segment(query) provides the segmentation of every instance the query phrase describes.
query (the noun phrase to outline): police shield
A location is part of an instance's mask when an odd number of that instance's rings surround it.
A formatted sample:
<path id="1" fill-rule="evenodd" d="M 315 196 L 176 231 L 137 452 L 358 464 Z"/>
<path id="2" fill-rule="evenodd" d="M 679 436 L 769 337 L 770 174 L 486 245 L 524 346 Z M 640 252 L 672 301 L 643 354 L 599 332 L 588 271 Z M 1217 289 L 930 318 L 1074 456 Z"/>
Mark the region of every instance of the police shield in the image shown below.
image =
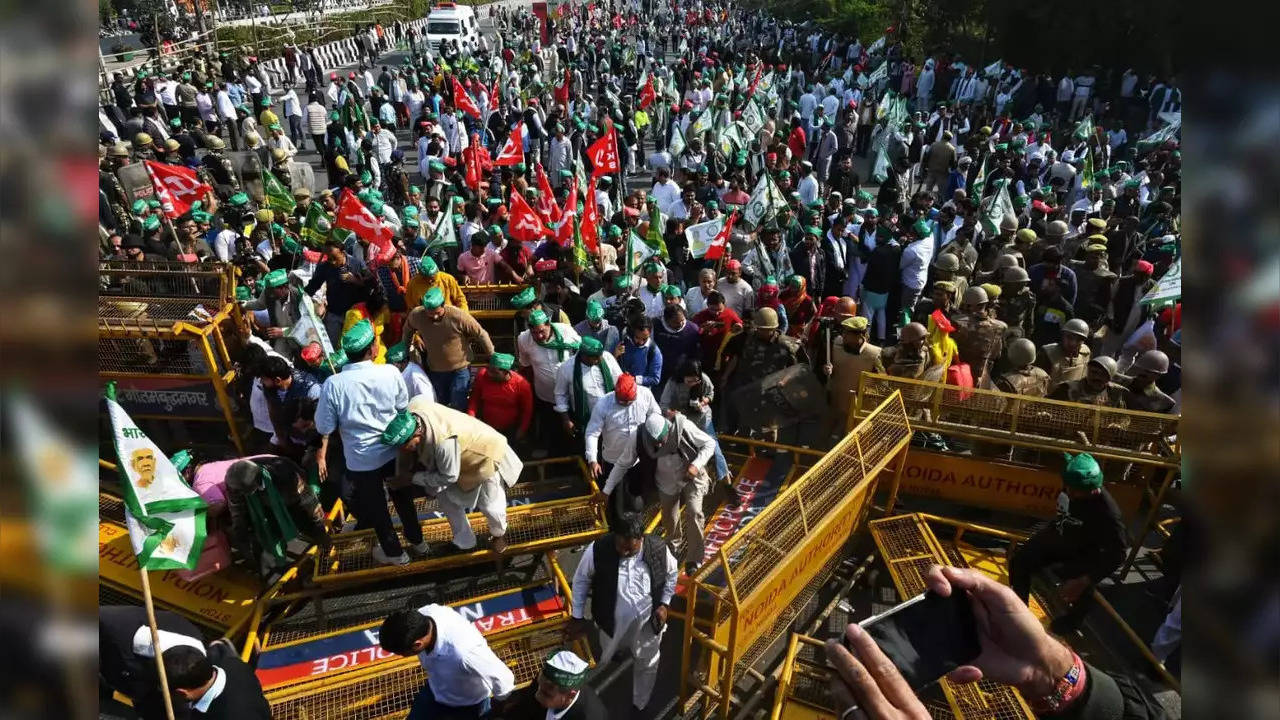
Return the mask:
<path id="1" fill-rule="evenodd" d="M 119 180 L 128 200 L 132 202 L 141 199 L 150 199 L 155 193 L 149 174 L 144 164 L 139 162 L 121 166 L 116 172 Z"/>
<path id="2" fill-rule="evenodd" d="M 752 382 L 734 391 L 729 396 L 743 430 L 748 430 L 790 426 L 808 418 L 817 418 L 825 410 L 825 393 L 816 376 L 807 365 L 797 365 L 783 369 Z"/>
<path id="3" fill-rule="evenodd" d="M 290 188 L 295 191 L 302 188 L 315 191 L 315 177 L 313 168 L 308 163 L 294 162 L 288 162 L 288 172 Z"/>

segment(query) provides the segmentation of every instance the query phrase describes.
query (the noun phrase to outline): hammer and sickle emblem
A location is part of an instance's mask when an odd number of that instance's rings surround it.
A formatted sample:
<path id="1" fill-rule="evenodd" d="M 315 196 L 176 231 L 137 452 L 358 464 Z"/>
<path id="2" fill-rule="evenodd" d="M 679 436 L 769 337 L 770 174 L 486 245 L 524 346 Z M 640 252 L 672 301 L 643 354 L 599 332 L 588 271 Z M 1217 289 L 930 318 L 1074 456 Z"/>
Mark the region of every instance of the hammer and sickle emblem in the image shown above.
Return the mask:
<path id="1" fill-rule="evenodd" d="M 359 225 L 371 231 L 376 231 L 379 229 L 376 221 L 367 215 L 360 214 L 362 215 L 350 215 L 344 216 L 344 219 Z"/>
<path id="2" fill-rule="evenodd" d="M 170 187 L 172 191 L 181 196 L 198 194 L 200 183 L 186 177 L 175 175 L 169 175 L 163 178 L 163 182 Z"/>

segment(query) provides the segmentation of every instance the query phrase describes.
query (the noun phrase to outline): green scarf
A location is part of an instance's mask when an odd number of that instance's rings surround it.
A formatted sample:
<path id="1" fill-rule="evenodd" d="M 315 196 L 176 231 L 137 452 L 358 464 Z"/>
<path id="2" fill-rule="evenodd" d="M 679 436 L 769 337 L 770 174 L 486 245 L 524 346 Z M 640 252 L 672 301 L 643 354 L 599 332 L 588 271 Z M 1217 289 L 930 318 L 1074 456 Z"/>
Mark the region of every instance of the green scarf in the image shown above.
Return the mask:
<path id="1" fill-rule="evenodd" d="M 548 341 L 542 342 L 535 339 L 535 343 L 542 347 L 558 351 L 557 360 L 563 362 L 566 358 L 566 351 L 577 351 L 579 347 L 577 343 L 571 343 L 564 341 L 561 332 L 554 322 L 548 322 L 552 335 Z"/>
<path id="2" fill-rule="evenodd" d="M 583 366 L 580 355 L 575 358 L 573 383 L 574 397 L 574 414 L 578 423 L 584 427 L 589 420 L 591 412 L 583 382 L 584 367 L 589 373 L 589 366 Z M 605 393 L 615 390 L 615 382 L 607 365 L 602 358 L 597 365 L 601 372 Z"/>
<path id="3" fill-rule="evenodd" d="M 287 543 L 299 533 L 285 505 L 268 472 L 264 468 L 261 472 L 263 485 L 270 508 L 272 525 L 268 526 L 268 519 L 258 492 L 251 493 L 246 496 L 246 503 L 254 529 L 255 534 L 262 548 L 279 561 L 286 558 Z"/>

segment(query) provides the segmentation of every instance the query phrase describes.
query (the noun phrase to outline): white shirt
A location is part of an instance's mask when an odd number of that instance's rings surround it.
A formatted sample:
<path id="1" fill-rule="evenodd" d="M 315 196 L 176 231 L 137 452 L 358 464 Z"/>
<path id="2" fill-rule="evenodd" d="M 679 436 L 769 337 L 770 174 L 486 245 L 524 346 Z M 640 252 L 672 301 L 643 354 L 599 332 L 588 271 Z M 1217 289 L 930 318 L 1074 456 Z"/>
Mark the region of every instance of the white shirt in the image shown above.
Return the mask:
<path id="1" fill-rule="evenodd" d="M 799 180 L 796 188 L 803 204 L 808 205 L 817 199 L 819 188 L 818 181 L 812 172 Z"/>
<path id="2" fill-rule="evenodd" d="M 696 285 L 687 291 L 684 298 L 684 303 L 687 310 L 687 315 L 689 318 L 706 308 L 706 299 L 703 294 L 702 289 L 700 285 Z"/>
<path id="3" fill-rule="evenodd" d="M 754 291 L 749 283 L 741 278 L 735 283 L 730 283 L 727 278 L 722 278 L 717 281 L 716 288 L 725 297 L 725 306 L 731 309 L 741 317 L 745 319 L 754 307 Z M 705 308 L 705 300 L 702 307 Z M 690 312 L 694 312 L 690 307 Z"/>
<path id="4" fill-rule="evenodd" d="M 285 116 L 302 116 L 302 111 L 300 103 L 296 93 L 294 89 L 290 88 L 281 98 L 283 105 L 283 111 Z"/>
<path id="5" fill-rule="evenodd" d="M 650 575 L 641 553 L 618 558 L 617 594 L 614 612 L 614 633 L 623 633 L 633 622 L 649 620 L 653 610 L 650 589 Z M 594 544 L 589 544 L 583 553 L 572 580 L 574 598 L 572 617 L 582 619 L 588 604 L 592 578 L 594 574 Z M 665 558 L 667 579 L 660 598 L 663 605 L 669 604 L 674 593 L 678 575 L 676 559 L 667 548 Z"/>
<path id="6" fill-rule="evenodd" d="M 658 205 L 659 210 L 664 213 L 670 214 L 670 207 L 680 199 L 681 191 L 679 185 L 669 178 L 664 182 L 655 182 L 652 188 L 652 192 Z"/>
<path id="7" fill-rule="evenodd" d="M 379 162 L 385 164 L 391 162 L 391 155 L 397 146 L 397 139 L 395 135 L 385 128 L 381 128 L 380 130 L 372 135 L 371 144 Z"/>
<path id="8" fill-rule="evenodd" d="M 226 678 L 226 672 L 218 666 L 214 666 L 215 672 L 215 677 L 211 686 L 192 707 L 198 712 L 202 714 L 207 713 L 213 701 L 217 699 L 225 689 L 227 681 Z"/>
<path id="9" fill-rule="evenodd" d="M 622 457 L 628 443 L 633 443 L 635 431 L 650 413 L 660 413 L 660 407 L 648 388 L 637 384 L 635 401 L 625 405 L 618 403 L 614 392 L 607 393 L 597 401 L 592 411 L 585 435 L 585 458 L 589 463 L 601 460 L 613 463 Z"/>
<path id="10" fill-rule="evenodd" d="M 574 375 L 575 363 L 572 359 L 561 364 L 556 374 L 555 387 L 555 400 L 554 411 L 564 413 L 570 413 L 574 398 Z M 592 409 L 600 399 L 612 390 L 604 386 L 603 376 L 599 366 L 588 366 L 584 363 L 582 380 L 583 390 Z M 606 366 L 614 382 L 623 373 L 610 348 L 606 348 L 601 357 L 601 363 Z"/>
<path id="11" fill-rule="evenodd" d="M 1064 76 L 1058 85 L 1056 97 L 1057 102 L 1066 102 L 1072 99 L 1074 91 L 1074 82 L 1068 77 Z"/>
<path id="12" fill-rule="evenodd" d="M 664 309 L 664 299 L 661 291 L 661 287 L 656 291 L 650 290 L 646 282 L 640 289 L 637 295 L 645 306 L 645 315 L 651 319 L 656 319 L 662 316 Z M 611 347 L 606 349 L 607 352 L 612 351 Z"/>
<path id="13" fill-rule="evenodd" d="M 554 403 L 556 379 L 561 364 L 573 359 L 575 353 L 571 350 L 558 350 L 541 346 L 533 338 L 529 330 L 525 330 L 519 336 L 517 342 L 517 354 L 520 367 L 533 367 L 535 396 L 545 402 Z M 580 337 L 569 324 L 551 323 L 560 332 L 562 341 L 574 344 L 580 342 Z"/>
<path id="14" fill-rule="evenodd" d="M 176 90 L 178 83 L 171 80 L 165 80 L 155 85 L 155 93 L 163 105 L 176 105 Z"/>
<path id="15" fill-rule="evenodd" d="M 316 430 L 326 436 L 337 430 L 341 433 L 345 461 L 350 470 L 361 471 L 374 470 L 394 460 L 399 448 L 381 443 L 381 434 L 397 413 L 407 407 L 410 396 L 400 371 L 392 365 L 379 365 L 368 360 L 347 365 L 338 373 L 326 379 L 321 390 L 321 397 L 315 412 Z"/>
<path id="16" fill-rule="evenodd" d="M 420 395 L 427 395 L 432 402 L 436 402 L 434 390 L 426 373 L 416 362 L 409 361 L 402 372 L 402 376 L 407 388 L 409 397 L 414 398 Z"/>
<path id="17" fill-rule="evenodd" d="M 263 86 L 260 80 L 252 73 L 245 74 L 245 84 L 246 88 L 250 94 L 261 93 Z"/>
<path id="18" fill-rule="evenodd" d="M 432 619 L 435 626 L 435 644 L 431 651 L 418 653 L 419 662 L 427 674 L 431 692 L 439 703 L 452 707 L 463 707 L 478 704 L 491 697 L 502 699 L 515 689 L 515 678 L 510 668 L 495 654 L 479 631 L 457 611 L 447 606 L 428 604 L 418 609 L 419 613 Z"/>
<path id="19" fill-rule="evenodd" d="M 933 237 L 928 237 L 912 242 L 904 248 L 900 262 L 901 280 L 904 287 L 914 290 L 922 290 L 926 283 L 929 266 L 932 260 L 934 245 Z"/>

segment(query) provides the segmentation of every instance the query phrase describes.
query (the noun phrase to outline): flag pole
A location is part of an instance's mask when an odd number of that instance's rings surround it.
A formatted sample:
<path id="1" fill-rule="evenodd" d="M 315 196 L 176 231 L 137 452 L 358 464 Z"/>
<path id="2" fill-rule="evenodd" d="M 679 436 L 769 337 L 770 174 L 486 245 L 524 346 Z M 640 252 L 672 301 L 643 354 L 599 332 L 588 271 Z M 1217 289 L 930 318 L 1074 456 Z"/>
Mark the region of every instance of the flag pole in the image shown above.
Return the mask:
<path id="1" fill-rule="evenodd" d="M 139 565 L 144 604 L 147 616 L 157 669 L 164 702 L 165 711 L 167 720 L 175 720 L 174 711 L 161 651 L 156 618 L 149 580 L 148 570 Z"/>

